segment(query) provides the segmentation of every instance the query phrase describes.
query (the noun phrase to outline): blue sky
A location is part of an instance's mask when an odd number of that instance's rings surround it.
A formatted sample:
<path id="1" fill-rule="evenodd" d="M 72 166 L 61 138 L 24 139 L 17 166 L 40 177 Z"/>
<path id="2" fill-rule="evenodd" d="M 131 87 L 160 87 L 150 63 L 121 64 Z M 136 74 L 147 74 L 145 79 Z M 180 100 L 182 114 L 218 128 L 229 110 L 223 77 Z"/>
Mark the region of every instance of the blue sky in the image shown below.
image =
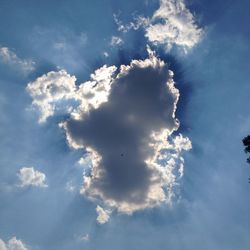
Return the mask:
<path id="1" fill-rule="evenodd" d="M 192 25 L 187 22 L 172 41 L 164 29 L 156 29 L 154 35 L 164 38 L 164 42 L 151 40 L 146 35 L 150 27 L 156 27 L 159 18 L 162 25 L 166 13 L 163 5 L 172 1 L 97 1 L 8 1 L 0 0 L 0 111 L 0 250 L 12 249 L 25 250 L 132 249 L 140 250 L 159 249 L 218 249 L 222 250 L 249 249 L 250 242 L 249 187 L 248 178 L 250 174 L 241 139 L 250 133 L 249 97 L 250 33 L 248 17 L 249 1 L 186 0 L 184 9 L 178 13 L 180 18 L 186 18 L 185 11 L 191 14 Z M 126 162 L 124 169 L 111 167 L 113 163 L 121 163 L 120 159 L 110 157 L 114 151 L 112 142 L 118 139 L 125 143 L 125 138 L 141 138 L 148 143 L 147 131 L 162 126 L 163 121 L 171 133 L 167 139 L 172 147 L 164 151 L 168 158 L 175 161 L 174 169 L 165 179 L 158 176 L 156 188 L 164 191 L 164 202 L 160 195 L 152 198 L 147 190 L 155 187 L 138 165 L 135 157 L 127 158 L 127 150 L 137 145 L 137 141 L 128 141 L 121 156 Z M 166 76 L 168 82 L 172 77 L 168 70 L 174 71 L 175 88 L 179 89 L 180 95 L 176 112 L 173 111 L 173 101 L 178 95 L 166 89 L 166 109 L 175 114 L 180 122 L 179 129 L 172 117 L 160 111 L 165 103 L 151 98 L 157 91 L 150 85 L 155 79 L 155 87 Z M 89 162 L 96 155 L 89 153 L 90 159 L 83 160 L 87 150 L 86 146 L 91 147 L 103 157 L 103 166 L 97 164 L 97 168 L 105 172 L 105 179 L 97 179 Z M 127 127 L 122 123 L 112 129 L 112 125 L 136 109 L 135 118 L 141 121 Z M 48 95 L 45 88 L 42 98 L 36 91 L 47 82 L 55 89 L 52 96 Z M 51 99 L 55 105 L 55 109 L 42 123 L 38 119 L 49 110 Z M 101 93 L 99 106 L 95 108 L 86 95 L 96 96 Z M 105 89 L 113 82 L 118 86 L 101 92 L 95 90 L 98 83 Z M 94 78 L 89 75 L 106 65 L 116 67 L 115 72 L 110 68 L 96 73 Z M 87 81 L 94 82 L 90 90 L 77 91 L 82 86 L 87 86 Z M 78 131 L 72 110 L 81 117 Z M 122 85 L 131 86 L 132 92 L 119 92 Z M 83 188 L 83 176 L 89 177 L 90 185 Z M 148 82 L 148 88 L 143 85 L 133 88 L 137 82 Z M 183 177 L 177 174 L 182 163 L 184 167 Z M 153 19 L 161 6 L 164 14 Z M 183 136 L 180 143 L 174 143 L 180 132 Z M 110 129 L 115 135 L 103 140 Z M 140 195 L 131 200 L 130 190 Z M 138 143 L 138 147 L 146 152 L 150 149 Z M 123 72 L 119 68 L 121 64 L 129 65 Z M 107 102 L 101 99 L 110 91 Z M 142 23 L 138 25 L 138 17 L 145 17 Z M 173 193 L 174 197 L 171 202 L 166 198 Z M 119 30 L 120 25 L 127 27 L 127 31 Z M 43 100 L 37 105 L 31 105 L 36 100 Z M 193 148 L 185 148 L 189 140 Z M 122 138 L 120 128 L 127 133 Z M 32 91 L 27 88 L 29 83 L 34 87 Z M 58 91 L 63 83 L 66 90 Z M 154 168 L 148 175 L 157 173 Z M 45 75 L 54 70 L 55 75 Z M 102 129 L 105 135 L 97 135 Z M 184 32 L 191 32 L 187 38 Z M 76 142 L 80 149 L 74 148 Z M 141 162 L 140 153 L 137 162 Z M 152 106 L 157 108 L 151 112 Z M 136 60 L 133 66 L 131 60 Z"/>

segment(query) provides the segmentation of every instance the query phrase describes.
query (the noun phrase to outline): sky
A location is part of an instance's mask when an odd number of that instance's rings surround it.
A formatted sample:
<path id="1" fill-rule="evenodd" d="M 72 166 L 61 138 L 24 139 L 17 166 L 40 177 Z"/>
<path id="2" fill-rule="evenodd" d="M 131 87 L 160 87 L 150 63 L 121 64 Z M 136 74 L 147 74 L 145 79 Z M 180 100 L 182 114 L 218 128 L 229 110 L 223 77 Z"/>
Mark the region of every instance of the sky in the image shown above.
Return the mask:
<path id="1" fill-rule="evenodd" d="M 0 214 L 0 250 L 142 250 L 161 249 L 248 250 L 250 245 L 249 182 L 250 170 L 242 142 L 242 138 L 250 134 L 249 92 L 250 52 L 249 1 L 187 0 L 104 0 L 40 1 L 0 0 Z"/>

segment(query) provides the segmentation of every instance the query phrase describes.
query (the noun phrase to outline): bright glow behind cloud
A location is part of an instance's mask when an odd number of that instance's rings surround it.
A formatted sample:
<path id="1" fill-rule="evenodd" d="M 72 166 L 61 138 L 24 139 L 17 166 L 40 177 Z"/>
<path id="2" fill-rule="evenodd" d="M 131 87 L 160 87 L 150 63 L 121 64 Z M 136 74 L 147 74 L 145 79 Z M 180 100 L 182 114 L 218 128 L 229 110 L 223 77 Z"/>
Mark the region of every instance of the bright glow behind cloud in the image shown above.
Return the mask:
<path id="1" fill-rule="evenodd" d="M 182 136 L 175 136 L 171 134 L 179 128 L 179 122 L 175 117 L 176 106 L 179 98 L 179 92 L 173 80 L 173 72 L 168 69 L 168 65 L 156 57 L 154 52 L 148 48 L 149 58 L 142 60 L 132 60 L 130 65 L 121 65 L 119 73 L 115 75 L 117 68 L 113 66 L 109 67 L 105 65 L 91 74 L 91 80 L 83 83 L 77 88 L 75 84 L 75 77 L 69 76 L 65 71 L 62 75 L 67 76 L 68 81 L 49 81 L 50 90 L 56 88 L 56 91 L 51 91 L 42 98 L 41 106 L 49 95 L 50 100 L 56 100 L 54 109 L 61 98 L 65 98 L 66 91 L 59 95 L 57 90 L 61 90 L 65 86 L 70 86 L 67 90 L 67 96 L 78 101 L 78 106 L 69 110 L 70 118 L 60 123 L 60 127 L 64 129 L 69 146 L 75 149 L 84 149 L 88 152 L 86 156 L 90 171 L 84 172 L 84 180 L 80 193 L 93 200 L 99 200 L 107 207 L 114 208 L 123 213 L 130 214 L 135 211 L 158 206 L 163 203 L 171 204 L 176 194 L 179 179 L 183 176 L 184 161 L 181 155 L 183 150 L 188 150 L 192 147 L 189 139 Z M 27 88 L 30 93 L 39 93 L 40 89 L 47 91 L 48 82 L 47 78 L 51 74 L 56 75 L 55 80 L 60 79 L 61 72 L 52 72 L 30 83 Z M 39 94 L 33 94 L 33 103 L 37 104 L 39 109 L 40 99 L 36 100 Z M 108 220 L 107 216 L 103 216 L 102 210 L 98 208 L 99 217 L 101 222 L 104 217 Z M 84 162 L 84 156 L 80 162 Z"/>

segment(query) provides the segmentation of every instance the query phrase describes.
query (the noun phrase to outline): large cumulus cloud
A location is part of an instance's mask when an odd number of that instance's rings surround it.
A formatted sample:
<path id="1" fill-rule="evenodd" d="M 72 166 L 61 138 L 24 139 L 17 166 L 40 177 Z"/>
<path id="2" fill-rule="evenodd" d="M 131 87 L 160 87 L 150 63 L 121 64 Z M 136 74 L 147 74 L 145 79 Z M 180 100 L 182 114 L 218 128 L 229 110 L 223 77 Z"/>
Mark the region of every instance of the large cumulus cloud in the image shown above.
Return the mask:
<path id="1" fill-rule="evenodd" d="M 68 119 L 59 124 L 65 131 L 69 146 L 75 149 L 86 149 L 85 157 L 91 161 L 91 170 L 84 175 L 83 185 L 80 192 L 91 199 L 100 201 L 105 205 L 124 213 L 130 214 L 138 210 L 154 207 L 166 202 L 170 205 L 175 193 L 175 189 L 178 185 L 178 181 L 183 173 L 183 159 L 181 155 L 182 150 L 189 150 L 191 146 L 190 140 L 181 135 L 173 136 L 173 132 L 179 128 L 179 122 L 175 116 L 176 107 L 179 97 L 179 92 L 173 80 L 173 72 L 168 69 L 168 65 L 156 57 L 154 53 L 148 47 L 149 58 L 142 60 L 132 60 L 129 66 L 121 65 L 119 72 L 115 73 L 118 68 L 104 66 L 91 75 L 91 80 L 73 88 L 70 95 L 79 101 L 79 106 L 72 110 Z M 37 85 L 35 81 L 29 84 L 28 90 Z"/>

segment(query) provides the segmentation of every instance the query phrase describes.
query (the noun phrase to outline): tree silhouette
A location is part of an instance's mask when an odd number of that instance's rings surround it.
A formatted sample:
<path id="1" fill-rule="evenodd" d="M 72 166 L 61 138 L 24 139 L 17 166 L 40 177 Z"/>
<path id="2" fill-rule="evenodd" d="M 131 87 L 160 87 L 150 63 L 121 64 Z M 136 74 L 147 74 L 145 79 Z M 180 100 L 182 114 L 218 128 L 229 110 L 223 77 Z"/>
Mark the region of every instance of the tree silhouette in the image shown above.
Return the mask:
<path id="1" fill-rule="evenodd" d="M 250 153 L 250 135 L 249 135 L 245 137 L 242 141 L 244 145 L 245 149 L 243 150 L 247 153 Z M 249 158 L 248 156 L 247 161 L 250 165 L 250 157 Z"/>

